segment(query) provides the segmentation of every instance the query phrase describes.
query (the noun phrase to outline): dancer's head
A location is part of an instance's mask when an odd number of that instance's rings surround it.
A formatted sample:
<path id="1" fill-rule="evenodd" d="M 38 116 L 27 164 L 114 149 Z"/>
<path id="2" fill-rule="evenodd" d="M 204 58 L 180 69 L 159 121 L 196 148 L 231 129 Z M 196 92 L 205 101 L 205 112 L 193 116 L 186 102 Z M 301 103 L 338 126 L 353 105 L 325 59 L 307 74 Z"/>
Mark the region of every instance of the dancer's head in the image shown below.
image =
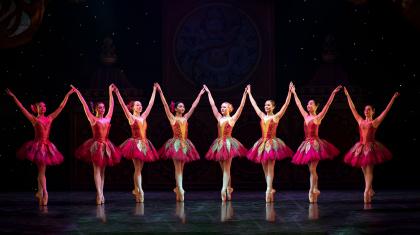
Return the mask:
<path id="1" fill-rule="evenodd" d="M 316 111 L 319 105 L 319 103 L 317 103 L 313 100 L 309 100 L 307 106 L 307 111 L 310 113 L 316 113 Z"/>
<path id="2" fill-rule="evenodd" d="M 128 109 L 134 114 L 134 113 L 138 113 L 138 114 L 142 112 L 142 105 L 140 101 L 130 101 L 129 104 L 127 104 Z"/>
<path id="3" fill-rule="evenodd" d="M 31 111 L 36 114 L 39 115 L 44 115 L 46 112 L 46 104 L 44 102 L 40 101 L 41 102 L 36 102 L 36 103 L 31 105 Z"/>
<path id="4" fill-rule="evenodd" d="M 225 102 L 221 104 L 221 113 L 223 116 L 227 116 L 230 115 L 230 114 L 234 109 L 232 104 L 228 102 Z"/>
<path id="5" fill-rule="evenodd" d="M 97 102 L 95 103 L 94 104 L 93 109 L 94 109 L 96 116 L 101 117 L 105 114 L 105 104 L 102 102 Z"/>
<path id="6" fill-rule="evenodd" d="M 178 101 L 179 102 L 171 102 L 171 112 L 175 114 L 179 114 L 182 115 L 185 111 L 185 107 L 183 103 Z"/>
<path id="7" fill-rule="evenodd" d="M 373 118 L 374 114 L 375 114 L 375 110 L 372 105 L 366 105 L 364 109 L 364 113 L 365 117 L 369 119 Z"/>
<path id="8" fill-rule="evenodd" d="M 269 113 L 272 113 L 274 111 L 275 107 L 275 101 L 273 100 L 268 100 L 265 102 L 264 109 L 267 114 Z"/>

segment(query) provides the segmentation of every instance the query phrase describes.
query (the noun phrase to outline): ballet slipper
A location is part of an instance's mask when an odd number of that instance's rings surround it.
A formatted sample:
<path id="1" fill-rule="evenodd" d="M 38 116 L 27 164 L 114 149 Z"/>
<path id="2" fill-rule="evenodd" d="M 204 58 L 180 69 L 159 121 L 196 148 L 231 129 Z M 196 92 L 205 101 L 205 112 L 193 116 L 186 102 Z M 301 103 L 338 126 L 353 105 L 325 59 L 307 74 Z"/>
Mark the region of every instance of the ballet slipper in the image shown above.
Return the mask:
<path id="1" fill-rule="evenodd" d="M 39 204 L 41 205 L 43 196 L 42 192 L 38 191 L 39 192 L 35 193 L 35 197 Z"/>
<path id="2" fill-rule="evenodd" d="M 179 189 L 179 196 L 180 194 L 179 199 L 180 202 L 184 202 L 184 198 L 185 192 L 183 189 Z"/>
<path id="3" fill-rule="evenodd" d="M 101 204 L 104 204 L 105 202 L 104 194 L 103 196 L 102 194 L 101 200 Z"/>
<path id="4" fill-rule="evenodd" d="M 139 202 L 142 203 L 144 202 L 144 192 L 145 191 L 141 190 L 139 192 Z"/>
<path id="5" fill-rule="evenodd" d="M 317 203 L 319 195 L 320 195 L 320 191 L 318 189 L 314 189 L 313 191 L 314 197 L 314 203 Z"/>
<path id="6" fill-rule="evenodd" d="M 275 189 L 271 189 L 270 192 L 270 202 L 274 202 L 274 201 L 275 195 L 274 197 L 276 190 Z"/>
<path id="7" fill-rule="evenodd" d="M 96 205 L 101 205 L 102 203 L 102 196 L 98 195 L 96 197 Z"/>

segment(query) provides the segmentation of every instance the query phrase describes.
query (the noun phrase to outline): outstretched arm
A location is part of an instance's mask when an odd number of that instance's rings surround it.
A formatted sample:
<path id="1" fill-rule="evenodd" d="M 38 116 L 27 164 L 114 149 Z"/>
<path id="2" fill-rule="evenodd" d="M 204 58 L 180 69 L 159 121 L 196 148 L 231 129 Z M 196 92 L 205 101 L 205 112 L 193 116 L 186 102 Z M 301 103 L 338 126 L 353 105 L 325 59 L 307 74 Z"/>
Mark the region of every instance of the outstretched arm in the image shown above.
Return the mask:
<path id="1" fill-rule="evenodd" d="M 361 122 L 363 118 L 359 115 L 354 104 L 348 91 L 345 86 L 344 88 L 344 92 L 347 98 L 348 103 L 352 113 L 357 122 L 359 123 Z"/>
<path id="2" fill-rule="evenodd" d="M 89 107 L 86 102 L 79 90 L 72 85 L 70 85 L 75 91 L 80 101 L 81 102 L 86 116 L 91 125 L 93 125 L 95 121 L 94 115 L 92 113 L 89 109 Z"/>
<path id="3" fill-rule="evenodd" d="M 151 110 L 154 104 L 156 92 L 156 84 L 158 83 L 155 83 L 153 87 L 153 89 L 151 97 L 149 101 L 149 103 L 147 107 L 141 116 L 142 116 L 143 119 L 146 119 L 150 113 Z"/>
<path id="4" fill-rule="evenodd" d="M 115 85 L 114 91 L 121 106 L 125 115 L 128 120 L 130 125 L 132 124 L 134 120 L 131 113 L 130 112 L 121 95 L 118 88 Z"/>
<path id="5" fill-rule="evenodd" d="M 18 107 L 24 115 L 31 123 L 35 123 L 36 119 L 36 117 L 29 112 L 21 103 L 11 90 L 7 88 L 6 91 L 7 94 L 12 97 L 14 101 Z"/>
<path id="6" fill-rule="evenodd" d="M 300 100 L 297 95 L 296 90 L 295 92 L 295 88 L 294 85 L 291 89 L 292 94 L 293 92 L 295 102 L 301 114 L 304 118 L 307 116 L 308 116 L 308 114 L 303 107 Z"/>
<path id="7" fill-rule="evenodd" d="M 249 85 L 246 87 L 248 88 L 247 92 L 251 103 L 254 109 L 258 116 L 262 119 L 264 118 L 264 113 L 261 111 L 252 95 L 251 90 L 251 86 Z"/>
<path id="8" fill-rule="evenodd" d="M 161 88 L 159 84 L 157 84 L 157 89 L 160 95 L 161 100 L 163 104 L 165 112 L 167 116 L 167 117 L 171 123 L 174 119 L 174 115 L 171 112 L 166 100 L 163 94 L 163 90 L 162 92 Z"/>
<path id="9" fill-rule="evenodd" d="M 217 106 L 216 108 L 215 102 L 212 96 L 210 91 L 206 85 L 203 85 L 203 87 L 205 90 L 207 92 L 210 105 L 211 105 L 212 111 L 216 119 L 219 120 L 222 116 L 218 111 Z"/>
<path id="10" fill-rule="evenodd" d="M 193 113 L 199 102 L 202 95 L 203 93 L 204 95 L 205 90 L 203 87 L 200 91 L 200 92 L 195 100 L 192 105 L 190 109 L 184 116 L 186 119 L 190 119 L 189 118 Z"/>
<path id="11" fill-rule="evenodd" d="M 291 89 L 294 87 L 292 82 L 289 83 L 289 88 L 285 103 L 283 105 L 279 112 L 276 113 L 274 118 L 275 118 L 277 122 L 280 118 L 281 119 L 285 112 L 287 108 L 290 103 L 291 97 Z"/>
<path id="12" fill-rule="evenodd" d="M 114 101 L 113 92 L 116 86 L 113 84 L 112 83 L 109 87 L 109 107 L 108 112 L 106 116 L 106 118 L 111 119 L 113 114 L 114 105 Z"/>
<path id="13" fill-rule="evenodd" d="M 241 102 L 236 112 L 235 113 L 232 117 L 232 119 L 236 122 L 240 116 L 246 101 L 246 97 L 248 92 L 248 87 L 246 87 L 244 91 L 243 96 L 241 100 Z"/>
<path id="14" fill-rule="evenodd" d="M 374 121 L 374 126 L 379 126 L 383 120 L 390 110 L 395 100 L 399 95 L 399 92 L 395 92 L 393 96 L 385 109 Z"/>
<path id="15" fill-rule="evenodd" d="M 63 100 L 57 109 L 48 116 L 52 119 L 55 119 L 61 112 L 65 106 L 67 102 L 70 95 L 75 92 L 73 88 L 70 89 L 70 90 L 65 96 Z"/>
<path id="16" fill-rule="evenodd" d="M 321 121 L 325 116 L 329 108 L 333 101 L 336 94 L 342 87 L 341 85 L 340 85 L 336 87 L 331 94 L 326 104 L 323 108 L 321 112 L 318 115 L 318 120 Z"/>

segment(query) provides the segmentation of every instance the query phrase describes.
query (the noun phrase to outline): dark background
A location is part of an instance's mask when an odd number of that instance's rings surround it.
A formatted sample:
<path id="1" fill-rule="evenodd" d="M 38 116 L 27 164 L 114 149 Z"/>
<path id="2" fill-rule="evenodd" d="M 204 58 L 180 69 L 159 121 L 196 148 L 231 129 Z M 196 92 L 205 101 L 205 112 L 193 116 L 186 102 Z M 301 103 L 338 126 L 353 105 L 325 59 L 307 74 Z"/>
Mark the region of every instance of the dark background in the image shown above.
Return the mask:
<path id="1" fill-rule="evenodd" d="M 383 110 L 395 91 L 402 92 L 377 132 L 377 139 L 390 149 L 394 156 L 393 160 L 375 168 L 374 186 L 381 189 L 418 189 L 420 180 L 418 126 L 420 89 L 418 85 L 420 44 L 420 21 L 413 15 L 420 10 L 419 4 L 414 1 L 364 0 L 282 0 L 273 2 L 275 17 L 275 69 L 276 90 L 275 97 L 265 97 L 264 92 L 254 93 L 261 108 L 265 99 L 274 98 L 280 107 L 285 98 L 289 81 L 294 81 L 304 104 L 313 96 L 323 105 L 334 87 L 339 84 L 348 85 L 360 114 L 366 103 L 374 104 L 378 113 Z M 112 37 L 119 61 L 114 66 L 126 80 L 120 86 L 126 85 L 125 98 L 138 98 L 146 105 L 150 96 L 153 82 L 162 82 L 163 59 L 166 55 L 162 48 L 162 10 L 163 0 L 149 1 L 119 1 L 57 0 L 48 2 L 42 25 L 29 43 L 13 48 L 0 50 L 0 89 L 11 88 L 25 106 L 40 100 L 46 101 L 48 113 L 56 108 L 72 83 L 92 100 L 106 99 L 107 82 L 96 82 L 102 67 L 99 58 L 104 37 Z M 91 166 L 74 159 L 73 150 L 92 134 L 80 104 L 75 96 L 70 98 L 68 105 L 53 125 L 50 138 L 65 156 L 65 162 L 61 165 L 48 168 L 47 179 L 49 190 L 61 191 L 94 190 Z M 26 141 L 33 137 L 33 129 L 8 96 L 2 94 L 0 98 L 1 114 L 0 191 L 30 191 L 36 189 L 36 166 L 27 161 L 17 161 L 15 151 Z M 358 139 L 357 125 L 348 108 L 344 95 L 340 91 L 320 129 L 320 136 L 335 144 L 342 152 L 336 160 L 321 162 L 318 168 L 321 189 L 361 189 L 363 184 L 361 171 L 343 164 L 342 156 Z M 202 160 L 186 165 L 184 180 L 186 190 L 218 190 L 222 180 L 218 163 Z M 190 123 L 190 138 L 196 145 L 202 158 L 217 134 L 214 120 L 205 95 Z M 233 187 L 238 190 L 264 190 L 265 186 L 261 166 L 242 159 L 235 159 L 232 166 Z M 275 187 L 279 189 L 306 189 L 309 185 L 307 167 L 292 165 L 289 159 L 276 164 Z M 174 185 L 172 161 L 160 161 L 144 165 L 143 173 L 145 190 L 170 190 Z M 279 126 L 278 135 L 295 151 L 303 138 L 303 121 L 293 100 Z M 232 134 L 249 148 L 260 136 L 258 120 L 248 100 L 245 109 Z M 148 136 L 157 149 L 172 135 L 158 96 L 149 121 Z M 120 165 L 107 169 L 106 190 L 130 190 L 132 186 L 132 163 L 123 159 Z M 129 127 L 117 101 L 110 136 L 114 144 L 119 144 L 130 135 Z M 198 84 L 197 89 L 183 97 L 188 108 L 199 90 Z M 327 64 L 323 55 L 330 51 L 336 58 Z M 262 77 L 251 81 L 251 85 L 266 82 Z M 223 93 L 219 93 L 215 100 L 219 105 L 223 100 Z M 164 91 L 178 88 L 162 86 Z M 240 1 L 225 1 L 232 5 Z"/>

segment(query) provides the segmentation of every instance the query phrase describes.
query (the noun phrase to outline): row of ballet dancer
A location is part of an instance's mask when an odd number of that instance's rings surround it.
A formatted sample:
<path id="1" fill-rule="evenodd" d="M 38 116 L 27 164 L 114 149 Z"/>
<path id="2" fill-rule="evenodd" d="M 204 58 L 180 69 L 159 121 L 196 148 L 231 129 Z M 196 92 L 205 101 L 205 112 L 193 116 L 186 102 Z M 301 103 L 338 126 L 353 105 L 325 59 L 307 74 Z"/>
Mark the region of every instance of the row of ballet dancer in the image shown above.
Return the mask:
<path id="1" fill-rule="evenodd" d="M 263 113 L 253 98 L 250 85 L 245 87 L 239 107 L 232 116 L 233 108 L 231 103 L 223 102 L 219 111 L 207 86 L 203 86 L 187 113 L 182 102 L 168 104 L 159 83 L 155 83 L 149 103 L 144 112 L 140 101 L 131 101 L 127 106 L 115 84 L 109 85 L 109 109 L 105 115 L 105 104 L 101 102 L 96 103 L 92 112 L 79 90 L 73 85 L 57 109 L 49 115 L 45 115 L 47 107 L 43 101 L 30 106 L 33 114 L 25 108 L 11 90 L 7 89 L 6 93 L 11 96 L 24 115 L 33 124 L 35 135 L 34 139 L 25 143 L 17 152 L 18 159 L 27 159 L 35 163 L 38 169 L 38 190 L 35 195 L 40 205 L 45 206 L 48 202 L 48 196 L 45 172 L 47 166 L 63 163 L 63 156 L 49 139 L 50 128 L 53 121 L 64 108 L 70 95 L 74 92 L 78 96 L 91 127 L 93 136 L 76 149 L 75 154 L 76 158 L 92 164 L 96 193 L 96 201 L 98 205 L 105 203 L 104 192 L 105 168 L 119 163 L 122 156 L 133 161 L 134 167 L 134 188 L 132 192 L 137 203 L 144 202 L 141 171 L 145 162 L 151 162 L 160 159 L 172 159 L 174 164 L 176 185 L 174 189 L 177 201 L 184 201 L 183 172 L 185 163 L 200 159 L 198 152 L 188 137 L 188 121 L 198 104 L 202 95 L 206 92 L 214 115 L 217 120 L 218 136 L 211 145 L 205 156 L 206 159 L 219 162 L 223 175 L 221 194 L 221 201 L 231 201 L 232 191 L 230 171 L 232 158 L 245 155 L 249 160 L 262 165 L 267 185 L 265 197 L 266 202 L 273 202 L 275 191 L 273 185 L 275 162 L 292 156 L 292 163 L 300 165 L 308 165 L 310 174 L 310 187 L 308 195 L 309 202 L 316 203 L 319 196 L 317 168 L 319 161 L 336 157 L 340 152 L 335 146 L 318 136 L 318 129 L 337 93 L 342 89 L 341 85 L 334 89 L 321 112 L 317 113 L 318 104 L 313 100 L 309 100 L 305 110 L 296 92 L 294 84 L 290 82 L 286 100 L 278 112 L 274 112 L 276 105 L 274 100 L 266 100 Z M 375 139 L 375 132 L 389 111 L 399 93 L 395 93 L 385 109 L 378 117 L 374 118 L 375 109 L 370 105 L 364 107 L 364 118 L 359 115 L 347 89 L 343 87 L 351 111 L 359 126 L 360 140 L 344 155 L 344 162 L 354 167 L 361 167 L 365 179 L 364 202 L 370 204 L 374 193 L 372 186 L 374 165 L 390 160 L 392 156 L 389 150 Z M 292 94 L 299 110 L 304 119 L 305 139 L 294 153 L 276 134 L 276 129 L 290 102 Z M 235 138 L 231 135 L 233 127 L 240 116 L 246 101 L 247 95 L 260 120 L 262 136 L 249 151 Z M 173 136 L 157 151 L 146 135 L 147 124 L 146 120 L 154 104 L 156 92 L 160 95 L 164 110 L 172 128 Z M 113 92 L 116 96 L 130 125 L 132 136 L 117 147 L 108 138 L 114 106 Z"/>

